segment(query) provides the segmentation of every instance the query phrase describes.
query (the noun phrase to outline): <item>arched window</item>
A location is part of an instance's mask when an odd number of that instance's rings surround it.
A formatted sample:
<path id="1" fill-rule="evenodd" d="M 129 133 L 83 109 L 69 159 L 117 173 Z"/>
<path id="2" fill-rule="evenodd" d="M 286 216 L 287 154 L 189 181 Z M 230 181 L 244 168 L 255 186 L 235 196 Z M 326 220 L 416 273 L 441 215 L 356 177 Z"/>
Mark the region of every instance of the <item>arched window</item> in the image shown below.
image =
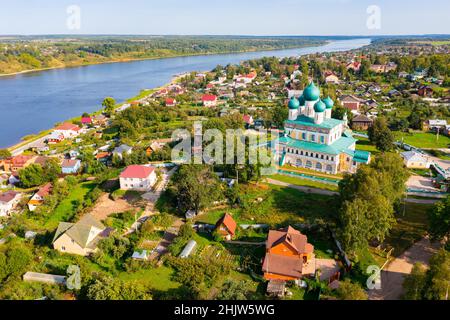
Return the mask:
<path id="1" fill-rule="evenodd" d="M 297 159 L 296 164 L 296 166 L 301 167 L 303 164 L 301 159 Z"/>
<path id="2" fill-rule="evenodd" d="M 326 171 L 328 172 L 332 172 L 332 166 L 331 165 L 327 165 L 326 167 Z"/>
<path id="3" fill-rule="evenodd" d="M 307 161 L 306 163 L 306 167 L 308 168 L 312 168 L 312 162 L 311 161 Z"/>
<path id="4" fill-rule="evenodd" d="M 318 170 L 322 170 L 322 164 L 318 162 L 316 164 L 316 169 Z"/>

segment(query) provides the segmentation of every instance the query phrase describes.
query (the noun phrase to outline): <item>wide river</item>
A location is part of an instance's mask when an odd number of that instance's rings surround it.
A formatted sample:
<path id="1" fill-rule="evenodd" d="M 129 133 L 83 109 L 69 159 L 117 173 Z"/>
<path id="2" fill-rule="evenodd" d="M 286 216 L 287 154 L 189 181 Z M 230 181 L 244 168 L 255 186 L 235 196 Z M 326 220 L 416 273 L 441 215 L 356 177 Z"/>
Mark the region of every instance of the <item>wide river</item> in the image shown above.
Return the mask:
<path id="1" fill-rule="evenodd" d="M 0 148 L 8 147 L 20 141 L 21 137 L 51 128 L 55 123 L 78 116 L 85 112 L 92 112 L 101 108 L 100 104 L 104 97 L 111 96 L 118 101 L 123 101 L 138 94 L 142 89 L 155 88 L 170 82 L 174 75 L 191 71 L 203 71 L 210 70 L 219 65 L 235 64 L 247 60 L 268 56 L 285 57 L 302 55 L 321 52 L 330 52 L 345 51 L 358 48 L 370 44 L 370 39 L 354 39 L 350 40 L 334 41 L 322 46 L 293 49 L 230 54 L 223 54 L 173 58 L 104 64 L 28 73 L 4 77 L 0 77 Z"/>

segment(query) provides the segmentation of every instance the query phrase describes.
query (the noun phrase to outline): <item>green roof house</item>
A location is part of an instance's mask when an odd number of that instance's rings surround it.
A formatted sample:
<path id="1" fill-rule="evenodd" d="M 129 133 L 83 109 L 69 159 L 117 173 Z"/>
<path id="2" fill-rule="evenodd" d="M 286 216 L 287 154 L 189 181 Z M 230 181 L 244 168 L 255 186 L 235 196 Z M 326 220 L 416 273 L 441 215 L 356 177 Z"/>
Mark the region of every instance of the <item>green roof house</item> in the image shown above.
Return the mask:
<path id="1" fill-rule="evenodd" d="M 346 121 L 332 118 L 332 111 L 335 103 L 329 96 L 321 101 L 319 89 L 312 81 L 305 89 L 299 100 L 294 98 L 289 101 L 289 118 L 285 121 L 284 130 L 284 136 L 274 141 L 276 158 L 281 166 L 288 164 L 326 173 L 333 174 L 344 172 L 354 173 L 360 164 L 369 164 L 372 155 L 368 152 L 356 150 L 356 140 L 347 126 Z"/>
<path id="2" fill-rule="evenodd" d="M 58 227 L 53 240 L 53 245 L 54 249 L 59 251 L 62 253 L 66 253 L 87 256 L 93 253 L 97 250 L 97 245 L 100 240 L 108 235 L 108 229 L 92 215 L 87 214 L 76 223 L 61 222 Z"/>

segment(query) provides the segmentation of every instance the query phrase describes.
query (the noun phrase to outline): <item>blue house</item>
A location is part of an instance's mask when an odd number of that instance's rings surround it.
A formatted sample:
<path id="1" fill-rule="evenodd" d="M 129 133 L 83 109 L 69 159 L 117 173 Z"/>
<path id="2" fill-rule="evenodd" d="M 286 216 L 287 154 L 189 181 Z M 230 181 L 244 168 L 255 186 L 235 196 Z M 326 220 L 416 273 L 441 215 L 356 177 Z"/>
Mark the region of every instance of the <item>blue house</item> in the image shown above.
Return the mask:
<path id="1" fill-rule="evenodd" d="M 62 173 L 65 174 L 77 174 L 79 171 L 81 167 L 81 161 L 77 159 L 65 159 L 62 164 Z"/>

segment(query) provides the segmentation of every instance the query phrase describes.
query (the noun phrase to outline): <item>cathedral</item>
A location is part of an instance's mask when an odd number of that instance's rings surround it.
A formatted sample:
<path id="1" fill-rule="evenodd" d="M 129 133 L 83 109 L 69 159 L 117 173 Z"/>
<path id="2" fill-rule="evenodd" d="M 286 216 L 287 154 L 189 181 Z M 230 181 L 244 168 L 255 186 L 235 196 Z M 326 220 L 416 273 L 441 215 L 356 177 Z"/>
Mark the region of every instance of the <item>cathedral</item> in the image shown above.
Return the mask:
<path id="1" fill-rule="evenodd" d="M 281 167 L 285 164 L 331 174 L 348 172 L 354 174 L 360 164 L 369 164 L 371 156 L 370 152 L 355 150 L 357 140 L 352 136 L 352 132 L 348 129 L 346 118 L 339 120 L 331 117 L 334 101 L 329 97 L 322 100 L 320 96 L 320 90 L 311 82 L 305 89 L 299 99 L 292 97 L 289 102 L 289 117 L 284 126 L 284 135 L 276 141 L 276 158 Z"/>

